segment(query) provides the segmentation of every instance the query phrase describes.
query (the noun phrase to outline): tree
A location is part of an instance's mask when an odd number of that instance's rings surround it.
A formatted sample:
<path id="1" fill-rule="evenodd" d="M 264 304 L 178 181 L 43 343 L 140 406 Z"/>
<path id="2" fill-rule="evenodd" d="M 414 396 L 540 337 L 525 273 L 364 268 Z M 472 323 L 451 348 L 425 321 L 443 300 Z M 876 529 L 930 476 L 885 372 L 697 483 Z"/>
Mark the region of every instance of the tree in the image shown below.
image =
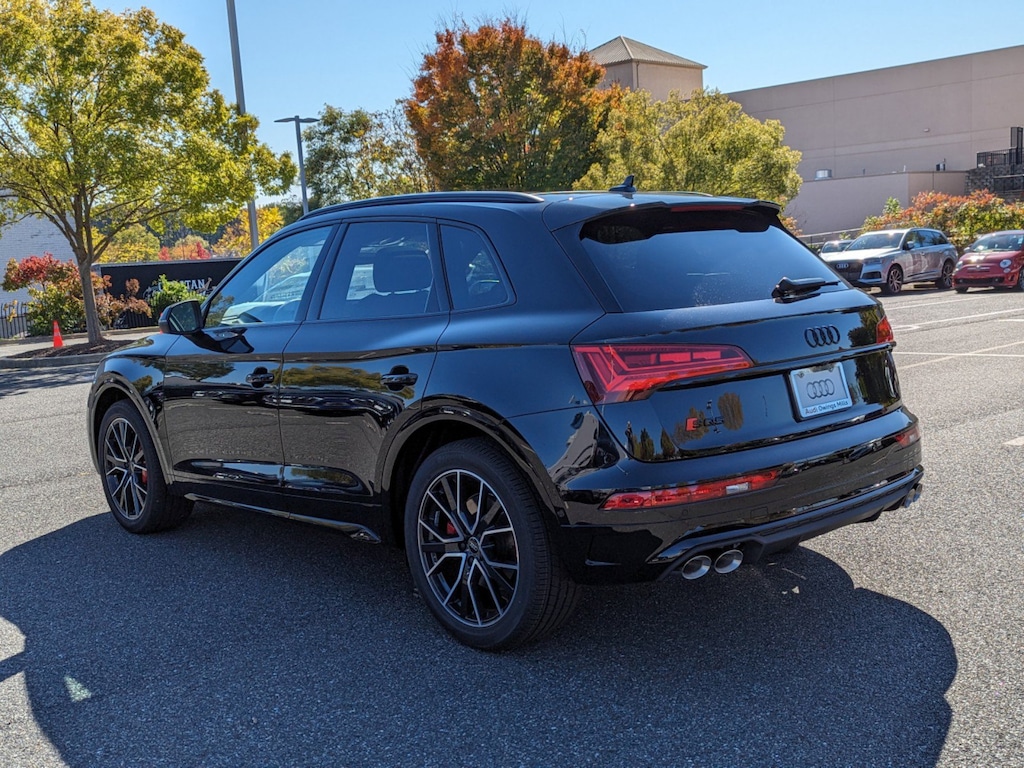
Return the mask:
<path id="1" fill-rule="evenodd" d="M 428 191 L 430 186 L 425 165 L 417 153 L 414 136 L 400 107 L 373 113 L 358 109 L 348 113 L 327 104 L 320 115 L 319 122 L 305 129 L 304 136 L 308 149 L 306 166 L 307 176 L 315 207 L 350 200 L 377 196 Z"/>
<path id="2" fill-rule="evenodd" d="M 233 257 L 241 257 L 247 255 L 252 249 L 250 232 L 247 211 L 243 209 L 236 218 L 229 223 L 221 236 L 213 246 L 213 250 L 218 256 Z M 278 206 L 264 206 L 257 208 L 257 226 L 260 239 L 265 239 L 284 226 L 284 218 Z"/>
<path id="3" fill-rule="evenodd" d="M 802 154 L 783 145 L 784 129 L 777 120 L 759 121 L 743 112 L 741 106 L 717 90 L 702 90 L 686 101 L 674 92 L 664 101 L 653 101 L 646 91 L 627 92 L 613 103 L 606 123 L 597 140 L 601 158 L 575 186 L 579 189 L 603 189 L 622 182 L 626 175 L 635 174 L 637 185 L 650 190 L 681 190 L 773 200 L 785 204 L 798 193 L 801 181 L 796 169 Z"/>
<path id="4" fill-rule="evenodd" d="M 88 0 L 0 0 L 0 204 L 0 220 L 41 215 L 56 225 L 71 246 L 81 278 L 89 339 L 92 344 L 102 340 L 89 269 L 123 229 L 177 213 L 207 232 L 227 220 L 260 189 L 272 194 L 284 191 L 294 179 L 294 167 L 288 154 L 277 156 L 255 140 L 256 121 L 250 116 L 239 116 L 216 90 L 211 90 L 201 56 L 174 27 L 159 22 L 148 8 L 119 14 L 94 8 Z"/>
<path id="5" fill-rule="evenodd" d="M 862 231 L 912 227 L 924 227 L 937 229 L 946 233 L 953 244 L 962 251 L 981 234 L 999 230 L 1024 228 L 1024 202 L 1007 202 L 986 190 L 978 190 L 967 196 L 956 196 L 933 191 L 922 192 L 915 196 L 908 208 L 901 208 L 898 201 L 892 198 L 887 201 L 880 216 L 870 216 L 865 221 Z"/>
<path id="6" fill-rule="evenodd" d="M 110 263 L 142 262 L 157 260 L 160 250 L 160 242 L 158 237 L 141 224 L 133 224 L 121 230 L 111 237 L 107 248 L 97 262 Z M 98 241 L 102 238 L 102 234 L 98 232 L 93 232 L 93 240 Z"/>
<path id="7" fill-rule="evenodd" d="M 524 190 L 568 189 L 597 159 L 594 145 L 610 92 L 595 90 L 605 71 L 584 52 L 573 52 L 566 44 L 546 43 L 528 35 L 524 24 L 509 17 L 471 30 L 462 19 L 436 33 L 437 48 L 424 56 L 412 97 L 403 104 L 419 150 L 433 183 L 442 190 L 482 188 Z"/>

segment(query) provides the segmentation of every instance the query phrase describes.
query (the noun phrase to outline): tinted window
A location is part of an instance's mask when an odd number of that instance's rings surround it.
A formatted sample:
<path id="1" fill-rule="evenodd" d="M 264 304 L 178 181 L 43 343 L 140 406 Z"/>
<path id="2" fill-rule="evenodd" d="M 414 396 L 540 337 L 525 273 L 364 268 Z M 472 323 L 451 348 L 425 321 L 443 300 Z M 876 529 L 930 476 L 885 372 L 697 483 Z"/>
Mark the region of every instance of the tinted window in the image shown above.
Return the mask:
<path id="1" fill-rule="evenodd" d="M 329 226 L 296 233 L 277 240 L 256 253 L 211 299 L 207 313 L 206 326 L 293 321 L 313 268 L 331 231 Z"/>
<path id="2" fill-rule="evenodd" d="M 375 318 L 409 316 L 438 311 L 439 307 L 434 277 L 428 226 L 421 222 L 363 222 L 350 225 L 346 232 L 329 280 L 325 299 L 319 315 L 320 319 Z"/>
<path id="3" fill-rule="evenodd" d="M 510 297 L 506 279 L 495 257 L 483 237 L 477 232 L 459 227 L 444 225 L 441 229 L 442 246 L 446 271 L 454 309 L 458 310 L 479 308 L 504 304 Z"/>
<path id="4" fill-rule="evenodd" d="M 781 277 L 797 278 L 820 277 L 833 282 L 837 276 L 808 249 L 760 213 L 743 210 L 692 211 L 660 209 L 622 213 L 589 222 L 581 228 L 581 242 L 620 305 L 626 312 L 722 304 L 768 299 Z"/>

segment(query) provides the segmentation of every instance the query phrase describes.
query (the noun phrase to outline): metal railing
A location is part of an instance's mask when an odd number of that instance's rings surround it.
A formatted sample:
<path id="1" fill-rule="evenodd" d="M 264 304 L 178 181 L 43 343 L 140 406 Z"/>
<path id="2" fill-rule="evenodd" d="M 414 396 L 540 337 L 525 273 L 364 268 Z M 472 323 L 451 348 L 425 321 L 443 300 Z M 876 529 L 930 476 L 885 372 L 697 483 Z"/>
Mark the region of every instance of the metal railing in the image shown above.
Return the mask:
<path id="1" fill-rule="evenodd" d="M 987 167 L 1013 165 L 1019 165 L 1024 164 L 1024 148 L 1020 147 L 1015 147 L 1005 150 L 990 151 L 977 153 L 977 167 Z"/>
<path id="2" fill-rule="evenodd" d="M 21 302 L 16 301 L 0 304 L 0 339 L 10 339 L 23 338 L 28 335 L 28 324 L 27 305 Z"/>

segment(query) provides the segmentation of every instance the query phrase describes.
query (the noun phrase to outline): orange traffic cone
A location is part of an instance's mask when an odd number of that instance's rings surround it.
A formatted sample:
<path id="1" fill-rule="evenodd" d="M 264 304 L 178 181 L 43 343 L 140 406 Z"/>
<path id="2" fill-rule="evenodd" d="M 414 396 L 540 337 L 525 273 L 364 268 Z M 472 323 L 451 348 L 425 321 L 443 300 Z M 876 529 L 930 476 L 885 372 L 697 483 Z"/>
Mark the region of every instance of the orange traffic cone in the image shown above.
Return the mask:
<path id="1" fill-rule="evenodd" d="M 63 347 L 63 341 L 61 333 L 58 322 L 55 320 L 53 323 L 53 348 L 59 348 Z"/>

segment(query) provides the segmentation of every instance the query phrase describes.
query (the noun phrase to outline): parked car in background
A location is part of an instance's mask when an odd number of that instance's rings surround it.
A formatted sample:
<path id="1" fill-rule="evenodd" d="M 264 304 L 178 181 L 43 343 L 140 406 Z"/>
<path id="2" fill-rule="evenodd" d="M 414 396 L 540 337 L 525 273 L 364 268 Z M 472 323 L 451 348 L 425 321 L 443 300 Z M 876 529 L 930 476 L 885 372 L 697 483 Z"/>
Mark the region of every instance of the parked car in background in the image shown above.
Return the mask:
<path id="1" fill-rule="evenodd" d="M 886 295 L 899 294 L 907 284 L 931 282 L 941 289 L 950 289 L 958 256 L 956 249 L 940 231 L 932 229 L 912 228 L 908 229 L 874 231 L 859 236 L 843 251 L 822 254 L 822 258 L 850 283 L 861 288 L 879 287 Z"/>
<path id="2" fill-rule="evenodd" d="M 823 243 L 819 251 L 820 254 L 837 252 L 845 250 L 854 240 L 848 239 L 840 239 L 838 240 L 830 240 Z"/>
<path id="3" fill-rule="evenodd" d="M 923 473 L 917 420 L 903 405 L 892 352 L 893 334 L 881 303 L 850 287 L 780 224 L 778 207 L 761 201 L 628 190 L 603 193 L 432 193 L 353 202 L 319 209 L 270 237 L 203 302 L 182 302 L 165 309 L 158 334 L 111 354 L 99 365 L 89 397 L 88 437 L 112 516 L 129 532 L 147 533 L 179 525 L 200 500 L 331 527 L 361 541 L 404 547 L 415 588 L 439 623 L 462 643 L 485 649 L 507 648 L 545 636 L 568 618 L 581 585 L 725 574 L 847 524 L 871 521 L 918 499 Z"/>
<path id="4" fill-rule="evenodd" d="M 999 287 L 1024 291 L 1024 230 L 1008 230 L 982 235 L 968 247 L 957 264 L 953 277 L 953 287 L 959 294 L 972 287 Z"/>

